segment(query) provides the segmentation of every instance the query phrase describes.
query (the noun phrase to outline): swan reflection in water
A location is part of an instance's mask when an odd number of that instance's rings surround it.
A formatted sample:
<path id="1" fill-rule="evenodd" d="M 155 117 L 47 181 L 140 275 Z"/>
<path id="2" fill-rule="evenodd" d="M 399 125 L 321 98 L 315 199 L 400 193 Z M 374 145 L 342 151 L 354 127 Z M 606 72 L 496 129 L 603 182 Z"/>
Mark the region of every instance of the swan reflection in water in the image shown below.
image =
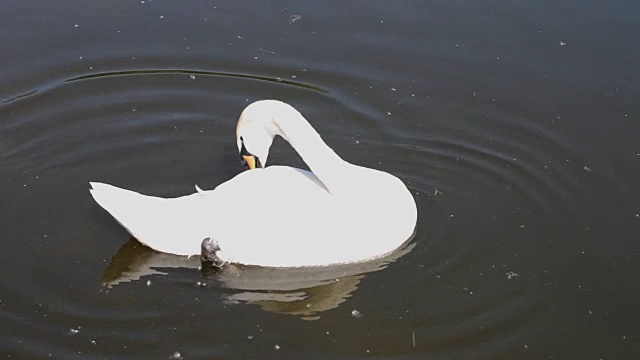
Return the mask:
<path id="1" fill-rule="evenodd" d="M 402 246 L 387 256 L 365 262 L 322 267 L 278 268 L 227 264 L 220 269 L 201 262 L 200 256 L 181 256 L 157 252 L 141 244 L 132 237 L 113 257 L 102 278 L 102 286 L 108 289 L 152 275 L 168 275 L 167 269 L 182 268 L 198 269 L 205 279 L 232 291 L 223 295 L 225 300 L 230 303 L 244 303 L 255 304 L 268 311 L 299 316 L 307 320 L 318 319 L 321 312 L 336 308 L 342 303 L 356 290 L 359 283 L 366 274 L 384 269 L 391 263 L 411 251 L 415 245 L 410 239 Z"/>

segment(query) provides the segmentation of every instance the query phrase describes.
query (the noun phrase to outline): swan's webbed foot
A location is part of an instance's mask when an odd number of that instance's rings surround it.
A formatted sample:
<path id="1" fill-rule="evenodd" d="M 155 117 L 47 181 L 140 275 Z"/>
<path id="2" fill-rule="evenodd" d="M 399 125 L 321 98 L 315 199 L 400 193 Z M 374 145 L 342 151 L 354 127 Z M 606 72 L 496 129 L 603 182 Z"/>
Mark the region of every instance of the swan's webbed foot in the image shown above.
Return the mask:
<path id="1" fill-rule="evenodd" d="M 211 238 L 205 238 L 201 244 L 201 260 L 204 264 L 213 266 L 218 268 L 222 268 L 227 262 L 220 258 L 221 250 L 219 246 L 217 241 Z"/>

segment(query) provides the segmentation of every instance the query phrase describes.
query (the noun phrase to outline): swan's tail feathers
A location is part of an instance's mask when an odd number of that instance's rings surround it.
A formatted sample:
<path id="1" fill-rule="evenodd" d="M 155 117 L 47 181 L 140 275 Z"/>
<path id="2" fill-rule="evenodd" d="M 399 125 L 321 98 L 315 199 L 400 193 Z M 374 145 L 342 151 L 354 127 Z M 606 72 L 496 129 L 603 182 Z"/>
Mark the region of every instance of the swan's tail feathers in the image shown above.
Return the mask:
<path id="1" fill-rule="evenodd" d="M 192 249 L 185 244 L 190 243 L 189 239 L 195 236 L 199 238 L 201 226 L 196 222 L 200 219 L 187 218 L 182 210 L 194 200 L 192 196 L 170 199 L 149 196 L 103 183 L 90 182 L 91 187 L 90 192 L 97 203 L 114 217 L 117 222 L 121 225 L 134 237 L 144 244 L 158 251 L 179 255 L 191 255 L 200 253 L 199 242 L 193 242 L 197 245 Z"/>

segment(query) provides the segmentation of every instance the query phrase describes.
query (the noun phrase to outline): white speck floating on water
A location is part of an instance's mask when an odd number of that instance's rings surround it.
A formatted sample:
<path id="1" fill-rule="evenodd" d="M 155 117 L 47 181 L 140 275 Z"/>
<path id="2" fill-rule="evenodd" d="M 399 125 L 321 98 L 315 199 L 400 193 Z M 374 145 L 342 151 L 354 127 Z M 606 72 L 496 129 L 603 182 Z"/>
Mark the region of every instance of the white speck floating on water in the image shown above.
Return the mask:
<path id="1" fill-rule="evenodd" d="M 518 276 L 518 275 L 519 274 L 514 271 L 510 271 L 506 273 L 505 272 L 505 277 L 506 276 L 508 280 L 510 280 Z"/>
<path id="2" fill-rule="evenodd" d="M 352 317 L 357 318 L 361 318 L 363 316 L 362 313 L 355 309 L 353 311 L 352 309 L 351 315 Z"/>
<path id="3" fill-rule="evenodd" d="M 590 167 L 586 166 L 583 167 L 584 171 L 588 172 L 592 172 L 592 169 Z"/>
<path id="4" fill-rule="evenodd" d="M 275 350 L 279 350 L 280 348 L 281 347 L 277 344 L 275 344 L 274 347 Z"/>
<path id="5" fill-rule="evenodd" d="M 190 75 L 190 78 L 194 80 L 196 79 L 196 76 L 194 75 Z"/>
<path id="6" fill-rule="evenodd" d="M 147 280 L 146 285 L 146 286 L 150 287 L 148 286 L 151 286 L 152 283 L 151 280 Z"/>
<path id="7" fill-rule="evenodd" d="M 173 353 L 169 359 L 175 360 L 176 359 L 182 359 L 182 357 L 180 353 L 180 352 L 177 351 Z"/>
<path id="8" fill-rule="evenodd" d="M 301 15 L 293 14 L 291 14 L 289 20 L 289 22 L 290 24 L 295 22 L 301 19 L 302 17 Z"/>
<path id="9" fill-rule="evenodd" d="M 566 46 L 567 44 L 567 43 L 561 40 L 559 42 L 560 47 L 561 46 Z"/>
<path id="10" fill-rule="evenodd" d="M 78 328 L 71 328 L 69 331 L 69 335 L 75 335 L 79 333 L 81 327 L 76 327 Z"/>
<path id="11" fill-rule="evenodd" d="M 78 28 L 79 26 L 79 24 L 74 24 L 74 28 Z"/>
<path id="12" fill-rule="evenodd" d="M 160 19 L 164 19 L 164 15 L 160 15 L 159 19 L 160 17 Z"/>

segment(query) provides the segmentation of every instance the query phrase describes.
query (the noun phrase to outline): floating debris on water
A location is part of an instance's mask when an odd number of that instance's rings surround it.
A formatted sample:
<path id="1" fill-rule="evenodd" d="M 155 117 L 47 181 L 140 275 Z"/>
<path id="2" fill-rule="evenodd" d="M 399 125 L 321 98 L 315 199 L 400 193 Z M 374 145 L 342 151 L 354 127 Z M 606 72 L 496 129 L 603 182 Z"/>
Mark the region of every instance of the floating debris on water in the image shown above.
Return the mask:
<path id="1" fill-rule="evenodd" d="M 567 44 L 567 43 L 561 40 L 559 42 L 560 47 L 561 46 L 566 46 Z"/>
<path id="2" fill-rule="evenodd" d="M 518 275 L 519 274 L 514 271 L 510 271 L 504 274 L 506 275 L 506 276 L 509 280 L 514 278 L 518 276 Z"/>
<path id="3" fill-rule="evenodd" d="M 280 348 L 281 347 L 277 344 L 275 344 L 274 347 L 275 350 L 279 350 Z"/>
<path id="4" fill-rule="evenodd" d="M 78 327 L 74 329 L 75 328 L 71 328 L 69 331 L 69 335 L 74 335 L 78 334 L 81 328 L 79 325 Z"/>
<path id="5" fill-rule="evenodd" d="M 151 280 L 147 280 L 146 284 L 147 286 L 151 286 L 152 283 Z"/>
<path id="6" fill-rule="evenodd" d="M 169 359 L 175 360 L 176 359 L 182 359 L 182 357 L 180 353 L 181 352 L 175 351 L 174 354 L 173 353 Z"/>
<path id="7" fill-rule="evenodd" d="M 194 75 L 190 75 L 190 78 L 194 80 L 196 79 L 196 76 Z"/>
<path id="8" fill-rule="evenodd" d="M 301 19 L 302 17 L 301 15 L 293 14 L 291 14 L 289 20 L 289 22 L 290 24 L 295 22 Z"/>
<path id="9" fill-rule="evenodd" d="M 363 316 L 362 313 L 355 309 L 353 311 L 352 309 L 351 315 L 352 317 L 357 318 L 361 318 Z"/>
<path id="10" fill-rule="evenodd" d="M 259 51 L 263 52 L 273 55 L 277 54 L 276 53 L 276 52 L 269 50 L 260 48 Z"/>
<path id="11" fill-rule="evenodd" d="M 587 172 L 592 172 L 592 169 L 586 166 L 585 165 L 583 169 Z"/>

